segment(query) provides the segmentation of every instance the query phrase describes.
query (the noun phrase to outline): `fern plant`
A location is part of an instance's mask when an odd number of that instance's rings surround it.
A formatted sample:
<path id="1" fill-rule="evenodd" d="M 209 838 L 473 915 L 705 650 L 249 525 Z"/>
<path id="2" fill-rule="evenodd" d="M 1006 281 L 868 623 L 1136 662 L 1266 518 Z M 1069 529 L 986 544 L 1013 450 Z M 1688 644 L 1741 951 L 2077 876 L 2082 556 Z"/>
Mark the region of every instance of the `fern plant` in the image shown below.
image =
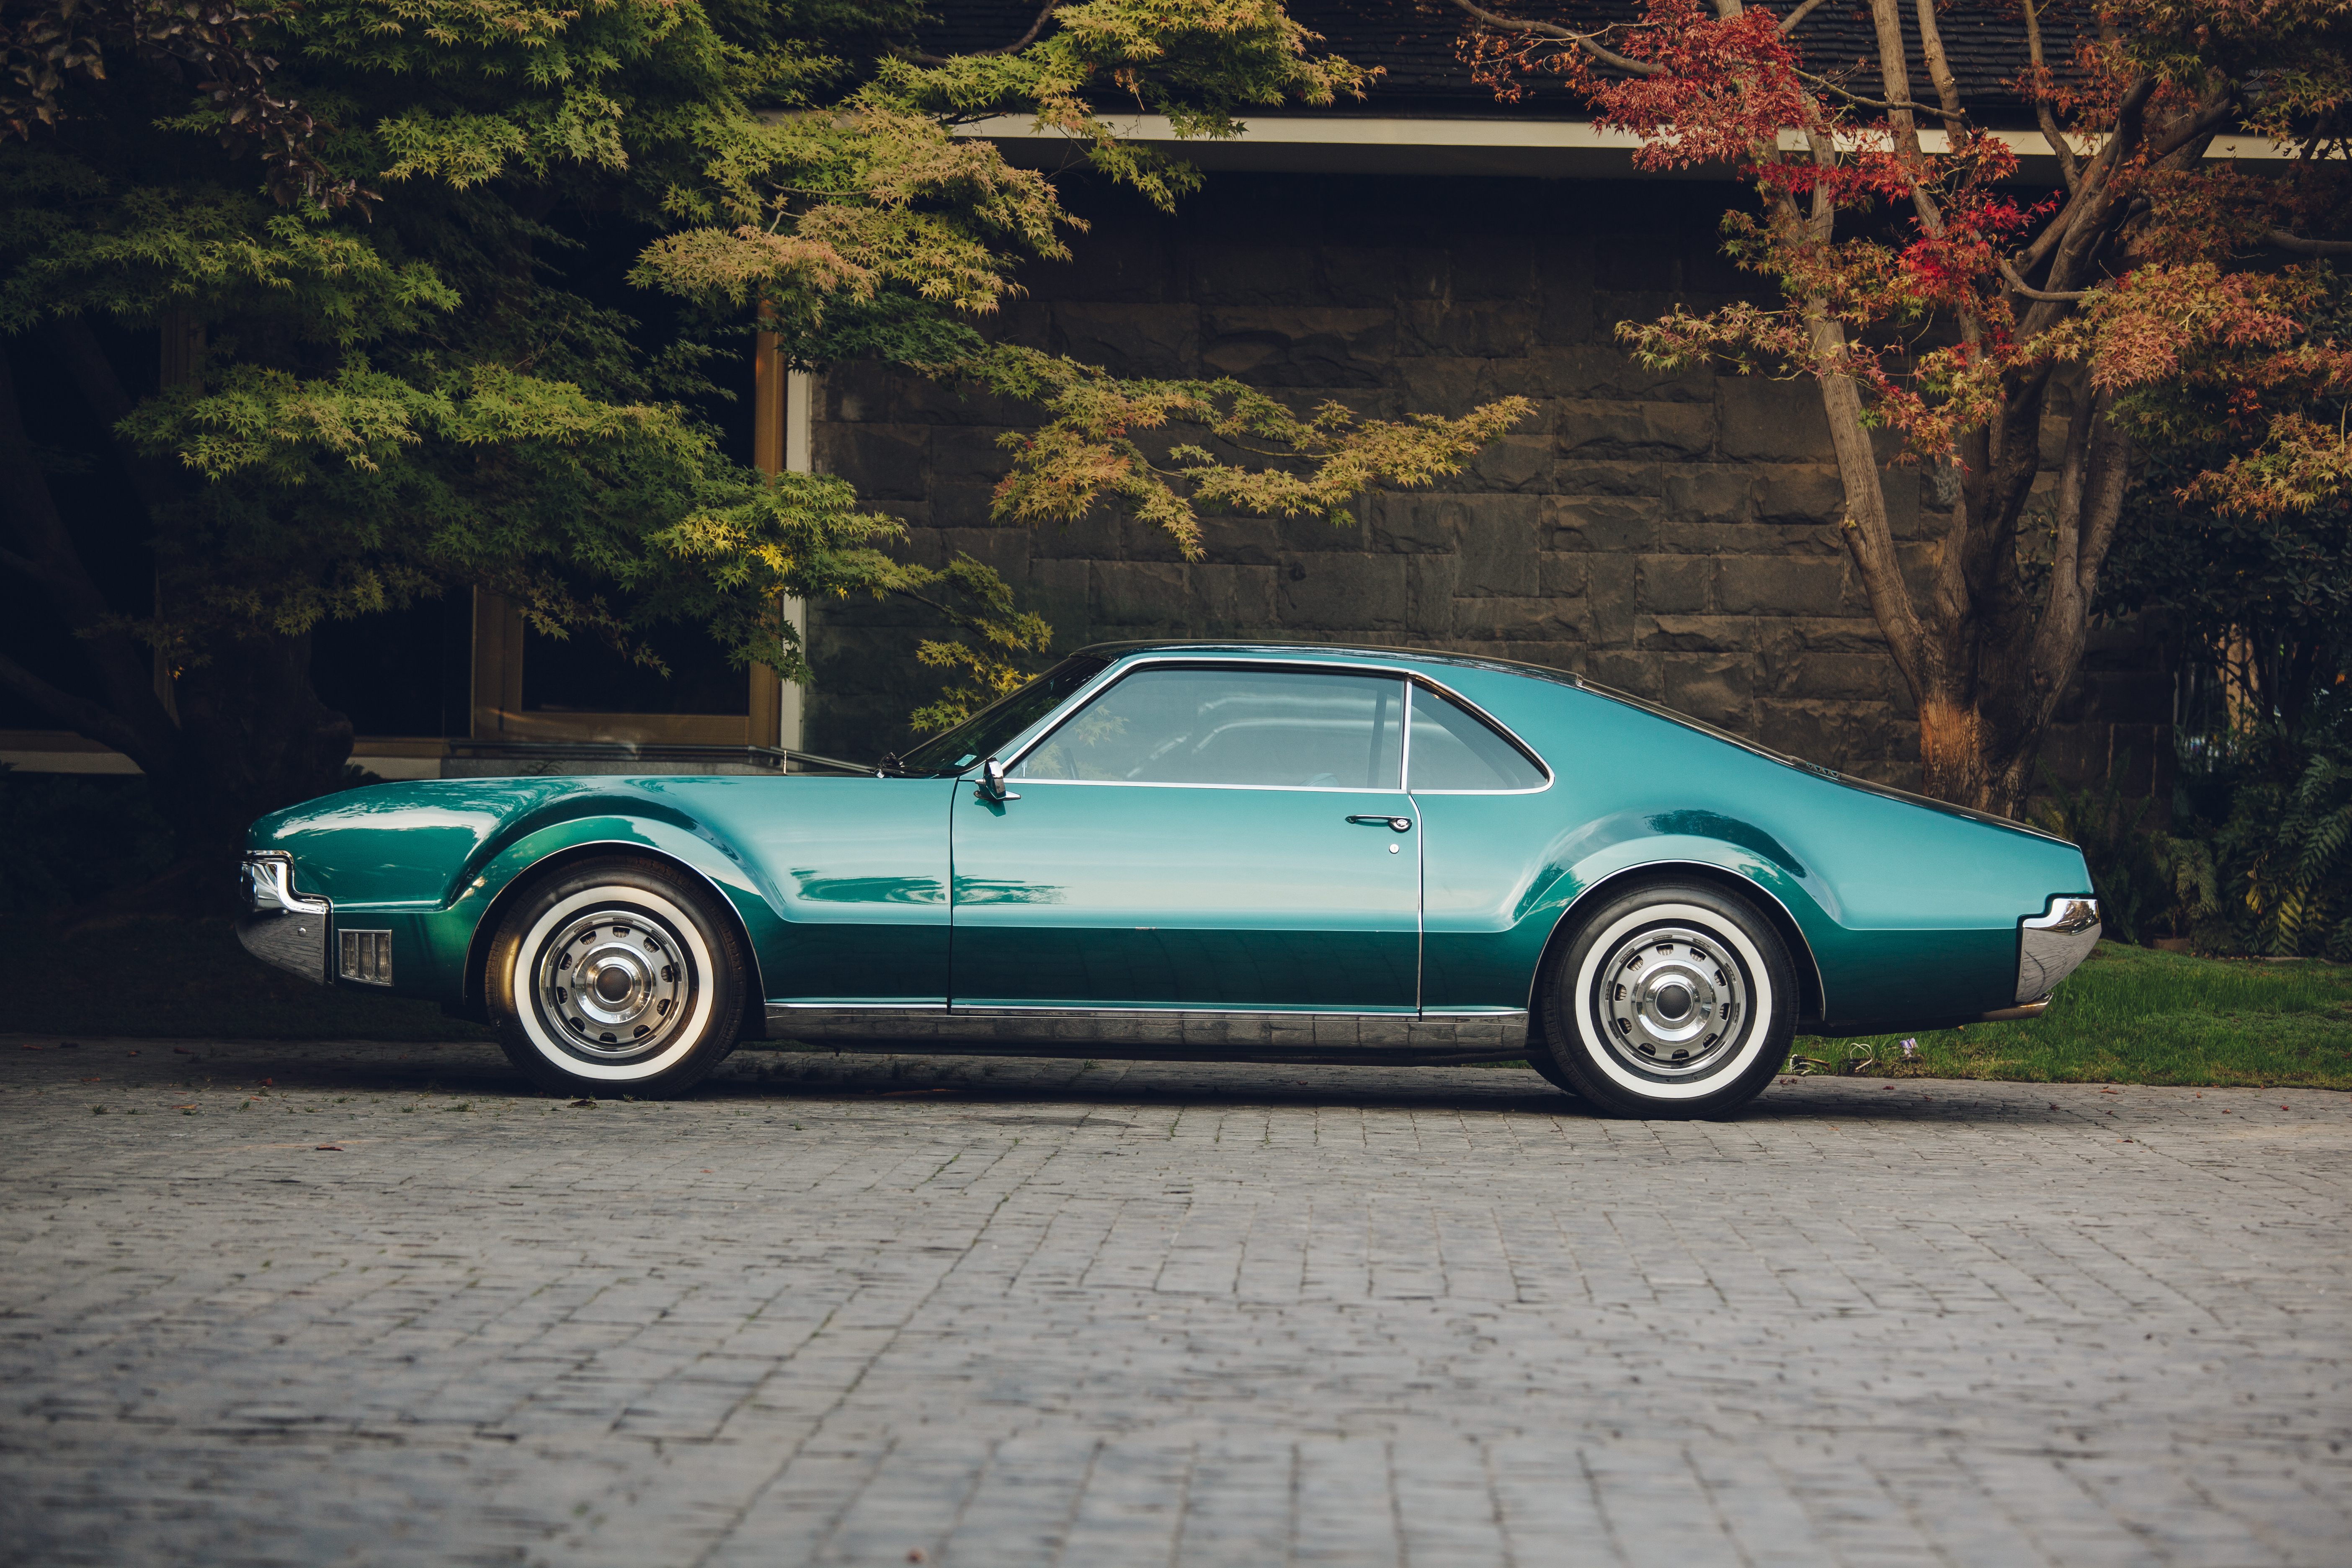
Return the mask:
<path id="1" fill-rule="evenodd" d="M 2352 744 L 2333 736 L 2312 736 L 2296 768 L 2286 778 L 2252 776 L 2237 785 L 2227 819 L 2209 836 L 2157 836 L 2151 846 L 2177 906 L 2190 922 L 2192 942 L 2201 951 L 2352 960 Z"/>

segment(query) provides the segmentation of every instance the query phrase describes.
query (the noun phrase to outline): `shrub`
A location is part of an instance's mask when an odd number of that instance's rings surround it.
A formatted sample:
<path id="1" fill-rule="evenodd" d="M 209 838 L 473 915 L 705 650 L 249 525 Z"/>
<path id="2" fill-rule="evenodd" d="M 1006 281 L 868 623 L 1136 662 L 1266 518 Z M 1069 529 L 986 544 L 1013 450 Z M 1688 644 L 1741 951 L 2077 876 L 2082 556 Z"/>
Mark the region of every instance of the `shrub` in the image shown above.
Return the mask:
<path id="1" fill-rule="evenodd" d="M 2147 923 L 2167 914 L 2173 903 L 2173 879 L 2157 853 L 2157 838 L 2141 831 L 2141 824 L 2154 802 L 2152 797 L 2127 801 L 2117 780 L 2131 770 L 2128 752 L 2112 764 L 2103 792 L 2086 784 L 2080 792 L 2070 791 L 2043 767 L 2041 774 L 2051 798 L 2032 813 L 2032 821 L 2075 843 L 2083 850 L 2100 904 L 2105 935 L 2113 940 L 2144 945 L 2150 933 Z"/>
<path id="2" fill-rule="evenodd" d="M 2244 773 L 2231 782 L 2226 816 L 2215 826 L 2194 811 L 2179 814 L 2175 834 L 2156 836 L 2150 847 L 2168 882 L 2175 911 L 2199 952 L 2352 959 L 2352 741 L 2330 731 L 2315 730 L 2282 744 L 2278 736 L 2245 752 L 2269 751 L 2279 763 Z"/>

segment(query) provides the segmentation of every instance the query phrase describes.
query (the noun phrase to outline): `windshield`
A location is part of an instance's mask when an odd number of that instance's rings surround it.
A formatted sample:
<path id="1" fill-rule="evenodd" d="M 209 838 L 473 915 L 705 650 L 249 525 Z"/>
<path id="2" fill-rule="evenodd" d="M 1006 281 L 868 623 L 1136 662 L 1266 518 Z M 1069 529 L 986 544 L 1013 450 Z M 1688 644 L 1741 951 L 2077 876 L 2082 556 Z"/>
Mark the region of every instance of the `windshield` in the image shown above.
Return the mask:
<path id="1" fill-rule="evenodd" d="M 951 776 L 962 773 L 1034 725 L 1106 667 L 1108 661 L 1097 656 L 1080 655 L 1068 658 L 1044 675 L 950 731 L 919 745 L 893 763 L 886 758 L 884 771 L 904 775 Z"/>

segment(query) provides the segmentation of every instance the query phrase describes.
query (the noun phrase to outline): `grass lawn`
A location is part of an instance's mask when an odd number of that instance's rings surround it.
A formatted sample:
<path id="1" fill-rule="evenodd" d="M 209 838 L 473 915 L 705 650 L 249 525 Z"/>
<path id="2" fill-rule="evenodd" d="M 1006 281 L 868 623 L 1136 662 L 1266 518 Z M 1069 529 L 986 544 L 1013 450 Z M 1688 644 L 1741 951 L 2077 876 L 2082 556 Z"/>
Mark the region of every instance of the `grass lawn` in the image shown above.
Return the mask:
<path id="1" fill-rule="evenodd" d="M 2215 961 L 2105 942 L 2063 986 L 2042 1019 L 1918 1035 L 1917 1058 L 1903 1062 L 1895 1037 L 1853 1040 L 1799 1039 L 1796 1054 L 1824 1064 L 1822 1069 L 1876 1076 L 2352 1089 L 2352 965 Z M 436 1005 L 307 984 L 244 953 L 226 921 L 143 922 L 66 941 L 54 921 L 0 916 L 0 937 L 34 972 L 58 983 L 26 993 L 11 1014 L 11 1033 L 263 1039 L 348 1038 L 401 1041 L 488 1039 L 483 1027 L 444 1016 Z"/>
<path id="2" fill-rule="evenodd" d="M 1827 1070 L 1857 1070 L 1865 1077 L 1916 1076 L 2015 1080 L 2352 1089 L 2352 966 L 2315 962 L 2217 961 L 2103 942 L 2087 963 L 2058 988 L 2048 1013 L 2032 1022 L 1987 1024 L 1917 1035 L 1918 1058 L 1903 1063 L 1897 1036 L 1848 1040 L 1799 1039 L 1796 1054 L 1827 1064 Z"/>

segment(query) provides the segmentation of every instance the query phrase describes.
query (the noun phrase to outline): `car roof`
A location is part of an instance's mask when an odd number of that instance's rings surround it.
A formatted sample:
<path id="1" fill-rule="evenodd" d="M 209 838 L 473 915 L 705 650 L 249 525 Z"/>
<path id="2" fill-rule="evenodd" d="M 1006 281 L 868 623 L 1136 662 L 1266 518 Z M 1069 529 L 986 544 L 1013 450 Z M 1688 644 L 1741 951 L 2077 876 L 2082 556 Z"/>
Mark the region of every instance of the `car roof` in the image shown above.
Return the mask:
<path id="1" fill-rule="evenodd" d="M 1177 654 L 1207 658 L 1359 659 L 1490 670 L 1565 685 L 1633 708 L 1790 768 L 1849 788 L 2061 843 L 2069 843 L 2063 836 L 2033 823 L 2009 818 L 1868 780 L 1769 748 L 1748 738 L 1633 694 L 1598 684 L 1574 673 L 1535 664 L 1433 649 L 1318 643 L 1232 642 L 1175 639 L 1098 643 L 1075 651 L 1115 661 L 1139 654 Z"/>
<path id="2" fill-rule="evenodd" d="M 1093 644 L 1074 651 L 1113 660 L 1140 654 L 1173 654 L 1214 658 L 1234 657 L 1276 660 L 1304 658 L 1327 659 L 1335 658 L 1492 670 L 1578 687 L 1588 684 L 1575 673 L 1537 664 L 1426 648 L 1318 643 L 1235 642 L 1185 639 L 1142 639 Z"/>

